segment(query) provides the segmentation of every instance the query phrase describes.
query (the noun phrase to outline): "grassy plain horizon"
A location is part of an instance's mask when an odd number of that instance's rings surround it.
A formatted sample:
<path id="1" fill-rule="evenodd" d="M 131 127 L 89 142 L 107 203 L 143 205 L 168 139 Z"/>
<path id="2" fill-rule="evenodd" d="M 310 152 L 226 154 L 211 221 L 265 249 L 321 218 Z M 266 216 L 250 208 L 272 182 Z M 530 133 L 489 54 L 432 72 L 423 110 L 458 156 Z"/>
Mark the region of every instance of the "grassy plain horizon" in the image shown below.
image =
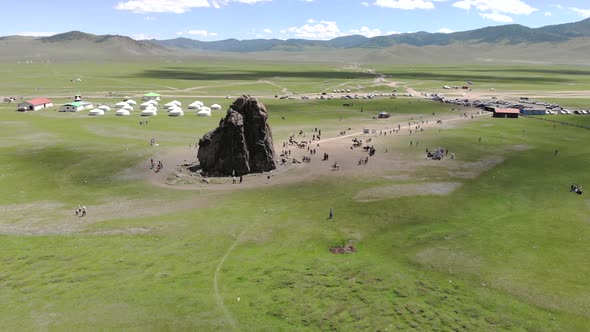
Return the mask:
<path id="1" fill-rule="evenodd" d="M 7 309 L 0 313 L 0 325 L 11 330 L 121 329 L 126 330 L 373 330 L 582 331 L 590 327 L 590 296 L 587 285 L 590 200 L 568 191 L 570 183 L 589 184 L 588 130 L 525 118 L 515 120 L 483 118 L 453 122 L 411 136 L 406 132 L 372 138 L 377 150 L 376 168 L 353 168 L 283 184 L 278 181 L 291 173 L 276 173 L 277 182 L 248 189 L 218 190 L 204 187 L 193 190 L 179 190 L 149 182 L 148 158 L 178 152 L 193 160 L 195 152 L 187 147 L 217 125 L 223 111 L 205 119 L 188 112 L 183 118 L 153 117 L 148 126 L 139 126 L 137 110 L 129 117 L 90 117 L 85 113 L 59 113 L 55 108 L 31 113 L 15 113 L 13 103 L 0 106 L 0 160 L 4 171 L 0 177 L 0 221 L 1 301 Z M 123 97 L 155 91 L 184 104 L 197 98 L 226 107 L 240 94 L 260 95 L 268 110 L 276 147 L 298 129 L 322 128 L 327 139 L 344 129 L 361 130 L 365 126 L 393 127 L 410 121 L 457 117 L 459 113 L 476 111 L 414 98 L 354 100 L 354 107 L 342 107 L 342 100 L 280 100 L 274 95 L 312 96 L 341 87 L 357 92 L 390 92 L 393 86 L 380 86 L 368 69 L 387 75 L 387 80 L 421 91 L 436 91 L 444 84 L 472 79 L 480 91 L 515 89 L 542 94 L 569 86 L 571 90 L 588 91 L 590 81 L 574 67 L 532 66 L 417 67 L 265 64 L 258 62 L 245 68 L 238 63 L 218 61 L 174 64 L 150 61 L 133 63 L 0 65 L 2 95 L 55 96 L 59 104 L 79 92 L 93 102 L 111 103 Z M 439 183 L 453 183 L 458 187 L 447 195 L 411 195 L 398 188 L 420 189 Z M 424 148 L 446 147 L 457 154 L 457 160 L 424 161 Z M 358 252 L 348 255 L 333 255 L 328 248 L 353 242 Z M 74 217 L 72 210 L 78 203 L 89 206 L 89 218 Z M 370 119 L 381 111 L 389 111 L 394 118 L 380 122 Z M 558 119 L 582 124 L 590 117 L 572 116 Z M 565 98 L 575 107 L 585 105 L 586 98 Z M 329 207 L 334 207 L 335 221 L 326 221 Z M 147 145 L 150 137 L 158 138 L 158 148 Z M 82 77 L 80 84 L 69 80 Z"/>

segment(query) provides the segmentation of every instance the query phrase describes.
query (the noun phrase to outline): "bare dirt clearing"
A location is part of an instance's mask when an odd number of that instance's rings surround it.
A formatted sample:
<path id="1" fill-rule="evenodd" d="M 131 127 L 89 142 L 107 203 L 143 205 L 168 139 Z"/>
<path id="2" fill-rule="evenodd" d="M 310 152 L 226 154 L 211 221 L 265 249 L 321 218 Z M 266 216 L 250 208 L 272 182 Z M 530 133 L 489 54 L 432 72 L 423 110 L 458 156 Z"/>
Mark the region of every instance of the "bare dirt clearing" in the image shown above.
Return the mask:
<path id="1" fill-rule="evenodd" d="M 0 234 L 17 235 L 48 235 L 69 234 L 84 231 L 90 225 L 111 220 L 137 218 L 158 216 L 202 206 L 208 206 L 212 203 L 210 196 L 206 197 L 199 196 L 198 199 L 187 199 L 180 201 L 168 201 L 164 204 L 158 200 L 134 200 L 122 198 L 118 198 L 100 205 L 87 206 L 89 212 L 85 217 L 75 216 L 74 211 L 75 206 L 66 206 L 62 203 L 43 201 L 25 204 L 16 204 L 0 206 L 0 213 L 3 217 L 0 221 Z M 136 228 L 98 231 L 96 234 L 102 235 L 127 233 L 134 234 L 150 231 L 147 227 Z"/>
<path id="2" fill-rule="evenodd" d="M 409 184 L 401 184 L 382 187 L 377 187 L 363 190 L 358 193 L 354 199 L 355 201 L 362 202 L 368 202 L 392 198 L 408 196 L 442 195 L 448 195 L 461 186 L 461 183 L 455 182 L 430 182 L 432 183 Z"/>
<path id="3" fill-rule="evenodd" d="M 341 177 L 380 176 L 387 180 L 400 181 L 424 181 L 424 177 L 415 175 L 417 170 L 425 166 L 441 170 L 431 175 L 443 181 L 419 183 L 400 184 L 371 188 L 359 192 L 354 199 L 361 202 L 365 202 L 407 196 L 440 195 L 448 195 L 460 187 L 462 182 L 445 182 L 445 179 L 473 179 L 503 162 L 506 158 L 501 155 L 492 155 L 482 159 L 468 162 L 446 158 L 440 161 L 418 159 L 414 160 L 406 160 L 393 151 L 386 155 L 382 149 L 365 164 L 361 165 L 359 161 L 368 155 L 360 149 L 350 149 L 352 139 L 356 137 L 365 140 L 370 139 L 372 144 L 380 144 L 402 140 L 406 140 L 412 137 L 404 133 L 415 124 L 400 127 L 405 132 L 388 136 L 378 135 L 379 130 L 388 132 L 395 126 L 390 123 L 384 123 L 371 134 L 353 131 L 344 135 L 336 135 L 311 144 L 310 147 L 318 151 L 316 155 L 310 156 L 307 149 L 299 149 L 295 147 L 277 148 L 277 156 L 281 150 L 289 149 L 293 151 L 289 159 L 299 159 L 303 156 L 309 156 L 313 159 L 310 163 L 294 163 L 288 162 L 271 173 L 270 180 L 266 174 L 252 174 L 245 176 L 243 184 L 232 184 L 232 177 L 209 179 L 207 183 L 203 182 L 203 178 L 178 166 L 187 163 L 187 154 L 194 156 L 197 151 L 182 149 L 172 150 L 159 156 L 166 163 L 175 169 L 159 173 L 148 172 L 149 181 L 161 187 L 188 190 L 208 191 L 250 189 L 266 186 L 284 185 L 303 182 L 308 182 L 327 177 Z M 427 130 L 434 128 L 449 128 L 458 126 L 464 121 L 474 121 L 468 118 L 445 118 L 442 125 L 436 123 L 435 118 L 430 119 L 428 124 L 421 124 Z M 506 147 L 506 151 L 524 151 L 529 149 L 529 145 L 511 145 Z M 327 153 L 330 157 L 328 161 L 321 161 L 322 153 Z M 360 127 L 376 127 L 374 122 L 368 122 Z M 338 170 L 331 166 L 338 163 Z M 391 174 L 391 170 L 395 170 L 396 174 Z"/>
<path id="4" fill-rule="evenodd" d="M 409 129 L 415 127 L 416 123 L 400 125 L 399 133 L 395 134 L 393 128 L 397 128 L 398 122 L 390 121 L 377 122 L 373 121 L 357 124 L 357 128 L 373 128 L 374 132 L 369 134 L 352 130 L 343 135 L 330 132 L 330 137 L 309 144 L 309 149 L 290 146 L 283 148 L 280 142 L 274 142 L 277 156 L 281 155 L 281 150 L 291 150 L 292 154 L 285 158 L 287 162 L 268 174 L 250 174 L 244 177 L 243 184 L 232 184 L 232 177 L 210 178 L 206 180 L 180 166 L 195 161 L 196 150 L 182 149 L 158 150 L 157 160 L 161 160 L 166 165 L 163 171 L 146 170 L 146 175 L 151 183 L 160 187 L 184 190 L 229 190 L 250 189 L 262 186 L 279 185 L 313 181 L 325 177 L 344 177 L 373 175 L 378 176 L 392 175 L 390 170 L 394 169 L 399 172 L 405 172 L 405 177 L 414 179 L 413 174 L 417 167 L 426 165 L 457 170 L 459 177 L 472 178 L 503 161 L 492 158 L 472 163 L 443 161 L 438 162 L 419 160 L 407 161 L 397 155 L 394 151 L 384 152 L 382 147 L 365 165 L 360 161 L 367 158 L 367 152 L 360 148 L 350 150 L 352 138 L 358 138 L 364 140 L 368 146 L 403 140 L 412 139 L 407 133 Z M 427 131 L 436 128 L 449 128 L 465 121 L 474 121 L 473 119 L 449 116 L 443 117 L 443 124 L 437 124 L 436 120 L 442 117 L 431 116 L 420 125 Z M 310 163 L 292 163 L 293 159 L 302 160 L 303 155 L 312 158 Z M 322 157 L 325 152 L 330 158 L 324 161 Z M 309 154 L 311 149 L 317 150 L 315 155 Z M 300 128 L 293 128 L 294 133 Z M 382 136 L 380 132 L 387 132 Z M 337 163 L 337 168 L 333 167 Z"/>
<path id="5" fill-rule="evenodd" d="M 506 159 L 502 156 L 492 156 L 487 158 L 472 162 L 466 162 L 458 163 L 453 167 L 447 167 L 447 173 L 450 177 L 457 178 L 470 179 L 474 179 L 484 172 L 489 170 L 498 165 L 502 163 Z"/>

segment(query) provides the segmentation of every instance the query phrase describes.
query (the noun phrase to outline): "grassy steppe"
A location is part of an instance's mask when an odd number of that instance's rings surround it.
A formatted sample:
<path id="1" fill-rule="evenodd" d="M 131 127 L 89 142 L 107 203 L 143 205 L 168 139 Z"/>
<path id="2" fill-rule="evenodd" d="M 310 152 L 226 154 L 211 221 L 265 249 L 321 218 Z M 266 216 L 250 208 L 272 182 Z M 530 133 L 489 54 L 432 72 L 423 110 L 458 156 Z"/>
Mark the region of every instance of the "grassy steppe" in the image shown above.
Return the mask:
<path id="1" fill-rule="evenodd" d="M 151 118 L 149 126 L 138 126 L 139 116 L 91 118 L 84 114 L 63 114 L 52 110 L 22 114 L 2 107 L 0 141 L 0 207 L 2 214 L 0 245 L 1 326 L 7 330 L 230 330 L 283 330 L 558 331 L 585 331 L 590 327 L 590 293 L 588 289 L 590 201 L 568 191 L 570 183 L 590 184 L 588 130 L 528 119 L 472 119 L 452 129 L 427 130 L 419 135 L 420 147 L 408 148 L 407 137 L 376 138 L 379 157 L 407 161 L 410 166 L 383 170 L 379 173 L 361 172 L 355 177 L 328 176 L 319 180 L 228 192 L 165 189 L 151 184 L 139 174 L 150 157 L 171 149 L 185 148 L 218 123 L 220 113 L 213 117 Z M 353 126 L 385 109 L 395 115 L 391 125 L 436 113 L 451 114 L 446 105 L 402 98 L 354 101 L 354 108 L 343 108 L 340 101 L 264 99 L 276 140 L 283 140 L 296 128 L 323 127 L 326 133 Z M 446 196 L 410 196 L 362 202 L 354 198 L 363 190 L 406 184 L 418 185 L 443 181 L 460 182 L 460 188 Z M 115 90 L 140 91 L 139 82 L 153 91 L 163 84 L 180 89 L 192 86 L 185 77 L 163 78 L 156 74 L 128 78 Z M 325 80 L 350 80 L 352 74 L 329 78 L 326 69 L 310 68 L 318 74 L 297 74 L 292 84 L 302 91 L 320 92 Z M 94 66 L 100 85 L 88 82 L 88 95 L 105 90 L 125 65 Z M 446 147 L 457 153 L 456 169 L 450 161 L 424 163 L 424 147 Z M 349 255 L 332 255 L 327 248 L 353 241 L 359 252 Z M 216 94 L 227 95 L 215 73 L 224 70 L 222 65 L 203 76 L 216 84 Z M 73 207 L 81 203 L 90 207 L 88 221 L 73 216 Z M 22 81 L 13 91 L 33 95 L 33 83 Z M 207 70 L 204 64 L 183 64 L 194 72 Z M 244 75 L 244 86 L 270 75 L 263 71 L 251 81 Z M 151 148 L 146 141 L 155 136 L 161 146 Z M 334 207 L 335 221 L 326 221 L 329 207 Z M 234 64 L 227 64 L 227 79 L 231 79 Z M 360 74 L 352 81 L 372 79 Z M 169 71 L 165 65 L 150 70 Z M 83 72 L 94 65 L 76 67 Z M 381 153 L 388 145 L 390 154 Z"/>

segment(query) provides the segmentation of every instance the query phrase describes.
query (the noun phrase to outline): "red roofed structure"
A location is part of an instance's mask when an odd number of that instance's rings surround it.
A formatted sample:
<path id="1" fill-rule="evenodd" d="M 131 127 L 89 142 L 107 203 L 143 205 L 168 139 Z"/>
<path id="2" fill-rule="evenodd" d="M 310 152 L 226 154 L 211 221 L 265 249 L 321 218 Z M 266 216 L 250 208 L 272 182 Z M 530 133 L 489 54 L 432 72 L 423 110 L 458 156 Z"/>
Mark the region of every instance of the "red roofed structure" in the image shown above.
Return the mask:
<path id="1" fill-rule="evenodd" d="M 499 108 L 495 108 L 493 112 L 493 117 L 500 118 L 518 118 L 520 113 L 519 109 L 510 108 L 504 109 Z"/>
<path id="2" fill-rule="evenodd" d="M 18 111 L 37 111 L 46 108 L 53 107 L 53 101 L 47 98 L 35 98 L 18 104 Z"/>

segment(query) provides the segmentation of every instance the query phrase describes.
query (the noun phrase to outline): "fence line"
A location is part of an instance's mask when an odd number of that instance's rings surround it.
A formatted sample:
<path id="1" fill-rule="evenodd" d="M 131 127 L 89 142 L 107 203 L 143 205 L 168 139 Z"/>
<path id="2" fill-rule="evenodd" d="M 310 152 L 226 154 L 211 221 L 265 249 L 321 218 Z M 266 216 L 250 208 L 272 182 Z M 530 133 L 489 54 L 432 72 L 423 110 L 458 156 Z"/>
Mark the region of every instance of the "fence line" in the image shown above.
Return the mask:
<path id="1" fill-rule="evenodd" d="M 590 126 L 565 122 L 559 121 L 558 120 L 544 119 L 540 117 L 521 114 L 521 116 L 532 119 L 555 123 L 563 125 L 571 126 L 590 130 Z"/>

